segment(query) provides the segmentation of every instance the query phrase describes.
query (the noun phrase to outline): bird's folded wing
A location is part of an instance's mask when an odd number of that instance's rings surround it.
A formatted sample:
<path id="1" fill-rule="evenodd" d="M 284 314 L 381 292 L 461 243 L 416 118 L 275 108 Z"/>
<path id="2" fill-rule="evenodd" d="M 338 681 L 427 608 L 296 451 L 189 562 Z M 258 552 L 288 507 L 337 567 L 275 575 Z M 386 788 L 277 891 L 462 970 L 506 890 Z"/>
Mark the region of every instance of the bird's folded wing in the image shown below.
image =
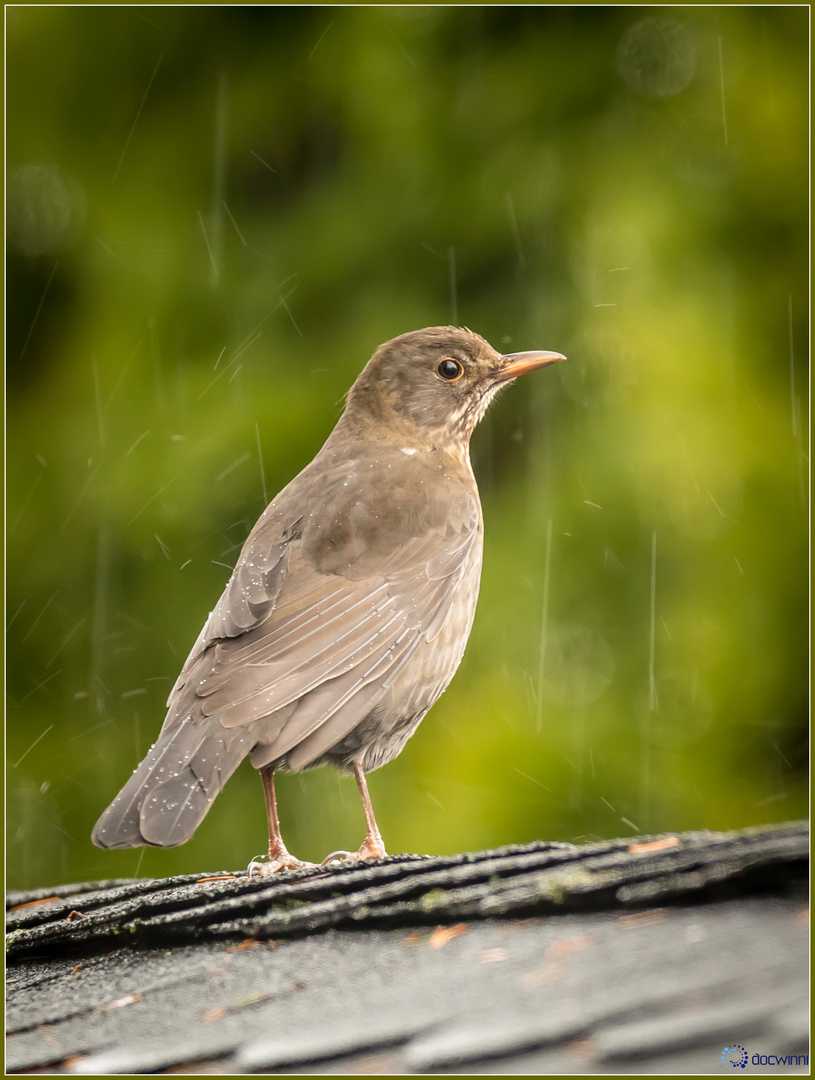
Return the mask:
<path id="1" fill-rule="evenodd" d="M 341 739 L 379 700 L 422 640 L 432 640 L 438 634 L 449 609 L 458 580 L 477 551 L 478 515 L 474 508 L 442 532 L 431 531 L 402 543 L 394 552 L 383 571 L 354 578 L 341 574 L 320 572 L 307 562 L 297 538 L 266 547 L 262 556 L 248 544 L 225 591 L 202 632 L 168 701 L 169 711 L 162 735 L 195 715 L 218 719 L 226 730 L 257 722 L 270 758 L 286 753 L 332 718 Z"/>

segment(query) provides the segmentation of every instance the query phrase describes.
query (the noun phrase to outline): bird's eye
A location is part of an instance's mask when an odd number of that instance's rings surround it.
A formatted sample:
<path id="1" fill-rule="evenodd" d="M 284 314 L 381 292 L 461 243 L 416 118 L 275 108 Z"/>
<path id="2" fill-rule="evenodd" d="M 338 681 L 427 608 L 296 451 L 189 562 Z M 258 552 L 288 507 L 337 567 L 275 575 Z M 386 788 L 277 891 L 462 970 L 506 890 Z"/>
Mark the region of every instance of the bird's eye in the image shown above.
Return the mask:
<path id="1" fill-rule="evenodd" d="M 448 357 L 441 360 L 437 366 L 437 372 L 441 377 L 447 381 L 455 381 L 461 377 L 464 372 L 464 368 L 460 361 L 453 358 Z"/>

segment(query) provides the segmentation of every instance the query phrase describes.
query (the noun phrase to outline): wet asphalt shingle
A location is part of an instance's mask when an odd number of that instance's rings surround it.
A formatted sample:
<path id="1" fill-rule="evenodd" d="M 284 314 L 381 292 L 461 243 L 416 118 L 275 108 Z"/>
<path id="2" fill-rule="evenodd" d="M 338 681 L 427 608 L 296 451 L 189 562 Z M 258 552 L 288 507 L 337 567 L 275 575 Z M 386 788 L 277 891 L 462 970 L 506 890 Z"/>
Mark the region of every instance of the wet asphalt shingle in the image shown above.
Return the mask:
<path id="1" fill-rule="evenodd" d="M 91 1073 L 184 1072 L 541 1072 L 718 1071 L 728 1039 L 763 1054 L 808 1054 L 808 927 L 806 901 L 808 830 L 801 824 L 734 834 L 690 834 L 642 840 L 576 847 L 543 845 L 439 860 L 411 860 L 274 883 L 185 881 L 118 883 L 31 907 L 32 894 L 10 896 L 12 943 L 7 989 L 7 1070 Z M 621 890 L 655 886 L 636 902 L 618 896 Z M 551 869 L 559 875 L 559 901 L 553 902 Z M 216 909 L 210 924 L 200 914 L 209 904 Z M 93 933 L 79 933 L 83 923 L 95 917 Z M 145 898 L 156 901 L 145 918 Z M 794 1065 L 771 1071 L 807 1071 Z"/>

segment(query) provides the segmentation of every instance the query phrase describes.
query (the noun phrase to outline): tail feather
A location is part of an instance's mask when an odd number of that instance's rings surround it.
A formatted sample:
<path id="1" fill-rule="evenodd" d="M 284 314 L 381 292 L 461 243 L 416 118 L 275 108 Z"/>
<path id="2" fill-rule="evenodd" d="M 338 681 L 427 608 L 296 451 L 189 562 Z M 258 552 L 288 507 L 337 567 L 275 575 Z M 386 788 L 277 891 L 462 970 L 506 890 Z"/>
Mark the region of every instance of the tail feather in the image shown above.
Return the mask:
<path id="1" fill-rule="evenodd" d="M 193 834 L 221 789 L 254 744 L 255 738 L 245 731 L 226 731 L 215 717 L 202 722 L 186 720 L 167 736 L 160 738 L 96 824 L 92 834 L 93 843 L 104 849 L 127 848 L 144 844 L 165 847 L 183 843 Z"/>

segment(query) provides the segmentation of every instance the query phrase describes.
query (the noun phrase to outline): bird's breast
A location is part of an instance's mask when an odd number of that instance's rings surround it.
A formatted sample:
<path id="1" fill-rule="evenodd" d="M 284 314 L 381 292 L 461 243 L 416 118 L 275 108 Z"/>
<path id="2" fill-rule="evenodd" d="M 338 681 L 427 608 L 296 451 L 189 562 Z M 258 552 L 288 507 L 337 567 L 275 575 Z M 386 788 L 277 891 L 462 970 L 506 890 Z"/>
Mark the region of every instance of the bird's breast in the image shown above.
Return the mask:
<path id="1" fill-rule="evenodd" d="M 481 515 L 477 489 L 470 471 L 420 455 L 412 457 L 398 453 L 380 457 L 361 456 L 332 471 L 320 487 L 313 511 L 304 525 L 301 539 L 303 556 L 314 568 L 323 573 L 349 574 L 355 578 L 363 574 L 387 573 L 390 560 L 411 541 L 426 537 L 430 557 L 436 537 L 439 552 L 455 537 L 481 531 Z"/>

